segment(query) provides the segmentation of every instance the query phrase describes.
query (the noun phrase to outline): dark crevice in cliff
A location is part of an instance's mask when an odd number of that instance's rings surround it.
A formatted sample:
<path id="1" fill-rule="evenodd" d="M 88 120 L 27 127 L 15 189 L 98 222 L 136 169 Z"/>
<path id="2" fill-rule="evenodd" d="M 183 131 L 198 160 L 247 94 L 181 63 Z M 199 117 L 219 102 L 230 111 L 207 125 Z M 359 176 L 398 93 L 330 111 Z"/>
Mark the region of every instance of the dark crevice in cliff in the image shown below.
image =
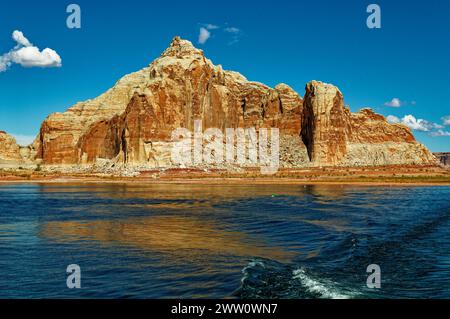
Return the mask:
<path id="1" fill-rule="evenodd" d="M 241 107 L 244 114 L 246 113 L 246 100 L 244 97 L 241 102 Z"/>
<path id="2" fill-rule="evenodd" d="M 242 117 L 244 121 L 246 117 L 247 107 L 246 102 L 246 98 L 243 98 L 241 101 Z"/>
<path id="3" fill-rule="evenodd" d="M 127 149 L 126 132 L 127 128 L 124 128 L 122 131 L 121 138 L 121 142 L 122 150 L 124 158 L 124 161 L 126 164 L 127 160 Z"/>
<path id="4" fill-rule="evenodd" d="M 303 142 L 307 149 L 308 156 L 311 163 L 313 160 L 314 138 L 315 122 L 314 117 L 314 113 L 311 105 L 307 102 L 309 98 L 306 94 L 305 97 L 303 107 L 303 113 L 301 129 L 301 137 Z"/>
<path id="5" fill-rule="evenodd" d="M 282 115 L 284 112 L 282 100 L 280 96 L 278 95 L 279 106 L 279 110 Z"/>

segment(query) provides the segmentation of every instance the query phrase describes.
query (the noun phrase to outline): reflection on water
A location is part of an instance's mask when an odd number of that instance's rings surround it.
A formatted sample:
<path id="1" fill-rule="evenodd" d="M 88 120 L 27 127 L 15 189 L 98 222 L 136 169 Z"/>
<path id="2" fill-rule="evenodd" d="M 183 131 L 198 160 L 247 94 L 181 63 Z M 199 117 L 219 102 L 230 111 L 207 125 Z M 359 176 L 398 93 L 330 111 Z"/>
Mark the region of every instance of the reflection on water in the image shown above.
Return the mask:
<path id="1" fill-rule="evenodd" d="M 106 220 L 82 222 L 66 221 L 48 222 L 43 225 L 39 235 L 46 238 L 60 242 L 83 241 L 90 240 L 112 245 L 124 245 L 146 250 L 161 252 L 169 252 L 173 254 L 192 254 L 192 250 L 199 250 L 202 255 L 217 254 L 252 257 L 257 256 L 287 261 L 290 254 L 281 247 L 275 248 L 253 240 L 248 236 L 240 232 L 220 230 L 209 223 L 194 218 L 182 216 L 155 216 L 157 217 L 136 218 L 113 221 Z"/>
<path id="2" fill-rule="evenodd" d="M 450 191 L 450 187 L 372 187 L 311 185 L 170 185 L 108 184 L 22 184 L 18 185 L 0 185 L 0 298 L 32 297 L 99 298 L 220 298 L 225 297 L 260 298 L 331 298 L 342 296 L 351 298 L 374 297 L 450 298 Z M 383 274 L 383 289 L 375 292 L 366 289 L 366 266 L 373 263 L 380 264 Z M 66 266 L 73 263 L 79 264 L 82 270 L 82 290 L 68 290 L 65 285 Z"/>

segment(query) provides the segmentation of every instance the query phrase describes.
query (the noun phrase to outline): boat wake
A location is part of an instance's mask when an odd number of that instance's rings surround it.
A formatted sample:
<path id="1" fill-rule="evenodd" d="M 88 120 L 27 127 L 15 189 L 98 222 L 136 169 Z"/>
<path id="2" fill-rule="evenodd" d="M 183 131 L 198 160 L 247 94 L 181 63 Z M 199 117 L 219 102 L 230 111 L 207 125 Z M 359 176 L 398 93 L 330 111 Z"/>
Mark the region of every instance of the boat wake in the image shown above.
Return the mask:
<path id="1" fill-rule="evenodd" d="M 282 264 L 271 260 L 255 259 L 250 262 L 242 271 L 244 276 L 241 280 L 241 287 L 236 291 L 234 295 L 240 298 L 247 299 L 348 299 L 361 297 L 361 293 L 352 289 L 346 287 L 329 279 L 314 273 L 302 267 L 300 268 Z"/>

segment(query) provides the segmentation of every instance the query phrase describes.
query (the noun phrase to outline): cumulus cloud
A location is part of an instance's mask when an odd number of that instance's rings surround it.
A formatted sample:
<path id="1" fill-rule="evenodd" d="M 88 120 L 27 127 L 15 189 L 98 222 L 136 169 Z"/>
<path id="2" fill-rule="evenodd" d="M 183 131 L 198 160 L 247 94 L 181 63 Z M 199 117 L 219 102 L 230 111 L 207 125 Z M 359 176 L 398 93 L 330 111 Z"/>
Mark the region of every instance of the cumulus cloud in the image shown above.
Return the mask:
<path id="1" fill-rule="evenodd" d="M 431 123 L 423 119 L 417 119 L 412 115 L 407 115 L 402 118 L 402 123 L 406 125 L 410 128 L 414 130 L 420 131 L 427 132 L 434 128 L 437 128 L 437 124 Z"/>
<path id="2" fill-rule="evenodd" d="M 388 122 L 392 123 L 403 124 L 407 126 L 411 129 L 416 131 L 427 132 L 431 132 L 430 135 L 435 136 L 443 136 L 441 135 L 435 135 L 440 133 L 432 130 L 442 130 L 443 126 L 423 119 L 419 119 L 412 115 L 406 115 L 401 119 L 396 116 L 390 115 L 387 118 Z"/>
<path id="3" fill-rule="evenodd" d="M 443 124 L 446 126 L 450 126 L 450 115 L 448 116 L 446 116 L 442 117 Z"/>
<path id="4" fill-rule="evenodd" d="M 12 35 L 13 40 L 17 43 L 15 47 L 7 53 L 0 56 L 0 72 L 4 72 L 13 64 L 18 64 L 24 67 L 39 67 L 43 68 L 52 67 L 59 67 L 63 64 L 61 58 L 54 49 L 47 48 L 41 51 L 38 47 L 34 46 L 24 35 L 21 31 L 15 30 Z"/>
<path id="5" fill-rule="evenodd" d="M 441 137 L 445 136 L 446 137 L 450 136 L 450 132 L 442 130 L 442 129 L 435 131 L 430 133 L 431 136 L 436 137 Z"/>
<path id="6" fill-rule="evenodd" d="M 208 29 L 204 27 L 200 27 L 199 35 L 198 40 L 199 43 L 201 44 L 205 44 L 207 40 L 211 37 L 211 34 L 209 30 L 208 32 Z"/>
<path id="7" fill-rule="evenodd" d="M 391 101 L 387 102 L 384 104 L 385 106 L 394 107 L 400 107 L 402 104 L 401 100 L 398 98 L 393 98 Z"/>
<path id="8" fill-rule="evenodd" d="M 61 59 L 59 55 L 54 50 L 47 48 L 41 51 L 36 47 L 32 46 L 30 47 L 25 47 L 13 52 L 12 55 L 14 62 L 24 67 L 61 67 Z"/>
<path id="9" fill-rule="evenodd" d="M 23 34 L 21 31 L 15 30 L 12 35 L 13 40 L 17 42 L 18 45 L 25 46 L 25 47 L 32 46 L 32 45 L 29 41 Z"/>

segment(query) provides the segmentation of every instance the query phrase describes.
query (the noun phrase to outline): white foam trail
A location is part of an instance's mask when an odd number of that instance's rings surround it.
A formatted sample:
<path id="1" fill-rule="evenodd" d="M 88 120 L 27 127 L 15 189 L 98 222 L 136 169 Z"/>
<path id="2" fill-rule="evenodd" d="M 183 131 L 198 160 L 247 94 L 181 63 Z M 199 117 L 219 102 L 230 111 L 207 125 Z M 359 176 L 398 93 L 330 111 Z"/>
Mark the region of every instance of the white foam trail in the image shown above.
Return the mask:
<path id="1" fill-rule="evenodd" d="M 330 287 L 327 287 L 327 285 L 314 279 L 307 275 L 303 269 L 298 269 L 293 271 L 293 278 L 299 280 L 304 287 L 311 293 L 320 294 L 321 298 L 328 299 L 347 299 L 351 298 L 351 296 L 343 294 Z"/>
<path id="2" fill-rule="evenodd" d="M 263 262 L 257 261 L 251 261 L 242 271 L 243 275 L 244 274 L 243 278 L 241 278 L 241 283 L 244 283 L 245 280 L 248 279 L 248 270 L 252 268 L 254 268 L 257 266 L 261 266 L 259 267 L 265 268 L 265 266 Z"/>

